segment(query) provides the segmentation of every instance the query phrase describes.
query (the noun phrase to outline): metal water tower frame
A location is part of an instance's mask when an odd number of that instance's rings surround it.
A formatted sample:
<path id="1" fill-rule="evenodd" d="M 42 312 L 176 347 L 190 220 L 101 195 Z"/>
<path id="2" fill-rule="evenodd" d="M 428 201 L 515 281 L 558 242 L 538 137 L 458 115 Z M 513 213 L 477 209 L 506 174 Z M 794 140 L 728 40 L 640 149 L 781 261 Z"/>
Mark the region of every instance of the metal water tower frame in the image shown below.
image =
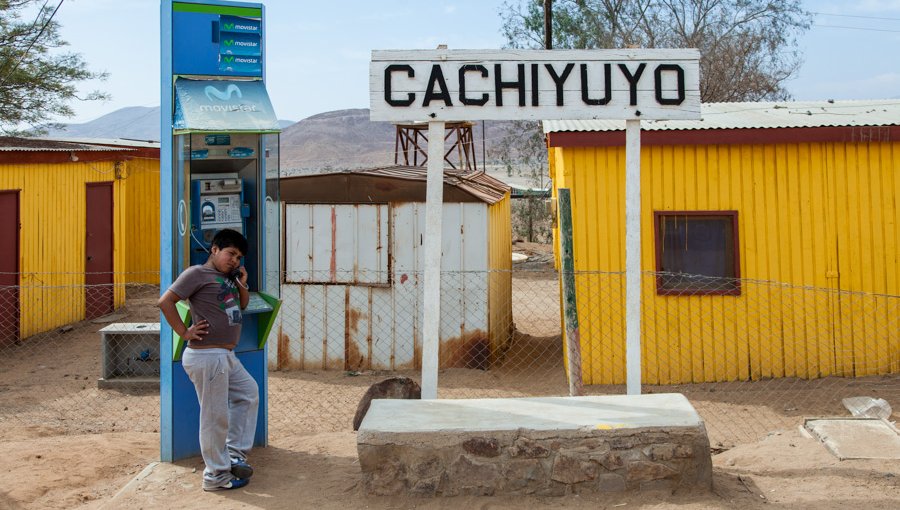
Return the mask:
<path id="1" fill-rule="evenodd" d="M 466 173 L 478 171 L 472 128 L 475 123 L 466 121 L 445 122 L 444 145 L 445 149 L 444 160 L 452 169 Z M 410 166 L 427 166 L 428 154 L 428 122 L 419 122 L 415 123 L 396 123 L 395 154 L 395 164 Z M 455 153 L 456 159 L 451 158 Z"/>

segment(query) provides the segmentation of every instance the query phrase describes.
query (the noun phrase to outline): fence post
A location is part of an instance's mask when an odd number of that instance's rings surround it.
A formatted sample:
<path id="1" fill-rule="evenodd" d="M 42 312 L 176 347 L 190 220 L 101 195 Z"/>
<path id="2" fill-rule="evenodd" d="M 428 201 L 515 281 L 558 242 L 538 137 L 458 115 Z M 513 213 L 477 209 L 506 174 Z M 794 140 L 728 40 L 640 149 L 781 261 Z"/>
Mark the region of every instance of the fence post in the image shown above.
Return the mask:
<path id="1" fill-rule="evenodd" d="M 560 254 L 562 268 L 562 286 L 563 308 L 565 320 L 565 331 L 569 389 L 570 396 L 579 396 L 583 394 L 583 386 L 580 336 L 577 311 L 573 248 L 571 205 L 570 189 L 564 188 L 559 188 L 557 200 L 559 220 Z"/>

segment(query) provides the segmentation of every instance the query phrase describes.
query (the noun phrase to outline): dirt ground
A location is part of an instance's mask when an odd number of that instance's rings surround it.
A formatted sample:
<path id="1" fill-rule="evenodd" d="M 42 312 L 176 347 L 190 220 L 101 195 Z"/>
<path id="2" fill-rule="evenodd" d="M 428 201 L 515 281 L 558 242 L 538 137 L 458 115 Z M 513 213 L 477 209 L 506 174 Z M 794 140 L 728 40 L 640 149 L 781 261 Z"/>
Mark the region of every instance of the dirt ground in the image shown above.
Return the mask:
<path id="1" fill-rule="evenodd" d="M 247 488 L 229 492 L 205 493 L 200 489 L 201 460 L 197 458 L 173 464 L 155 464 L 158 435 L 149 433 L 122 433 L 61 436 L 42 436 L 38 429 L 14 431 L 14 437 L 2 440 L 6 463 L 16 467 L 6 474 L 0 494 L 0 509 L 74 508 L 95 509 L 206 508 L 234 509 L 243 508 L 274 509 L 314 508 L 331 509 L 356 508 L 386 509 L 403 508 L 441 509 L 460 508 L 494 509 L 535 507 L 692 509 L 709 508 L 785 508 L 838 509 L 863 505 L 867 509 L 894 509 L 900 507 L 900 462 L 877 460 L 837 460 L 817 442 L 802 436 L 795 430 L 771 434 L 759 443 L 743 445 L 713 456 L 714 489 L 707 493 L 575 494 L 557 498 L 531 497 L 458 497 L 452 498 L 368 497 L 362 492 L 353 431 L 294 437 L 269 447 L 255 450 L 251 458 L 257 471 Z"/>
<path id="2" fill-rule="evenodd" d="M 351 419 L 363 391 L 386 374 L 351 374 L 342 372 L 270 373 L 270 447 L 255 450 L 250 458 L 258 471 L 247 489 L 207 494 L 200 490 L 201 459 L 195 458 L 173 464 L 159 464 L 159 398 L 155 387 L 126 391 L 98 390 L 96 382 L 99 368 L 98 330 L 106 324 L 83 322 L 67 332 L 49 335 L 38 348 L 17 348 L 4 353 L 11 362 L 0 361 L 0 450 L 8 467 L 0 480 L 0 509 L 237 508 L 283 509 L 294 508 L 473 508 L 484 509 L 550 507 L 589 508 L 841 508 L 864 505 L 866 509 L 900 508 L 900 461 L 837 460 L 818 442 L 801 436 L 797 429 L 804 417 L 848 415 L 840 405 L 841 396 L 871 395 L 884 397 L 895 406 L 894 421 L 900 416 L 900 376 L 848 380 L 828 378 L 808 382 L 794 379 L 645 388 L 653 392 L 684 392 L 706 421 L 713 449 L 714 489 L 709 493 L 575 494 L 559 498 L 517 497 L 398 498 L 368 497 L 362 491 Z M 557 323 L 522 324 L 505 364 L 492 371 L 448 369 L 439 374 L 440 398 L 559 395 L 565 388 Z M 158 291 L 151 287 L 131 292 L 124 322 L 155 322 L 159 316 L 152 304 Z M 558 284 L 537 272 L 515 276 L 533 296 L 536 285 L 552 296 Z M 529 269 L 547 269 L 547 257 L 537 247 L 524 247 L 540 255 Z M 621 393 L 622 387 L 588 387 L 589 394 Z M 558 318 L 556 296 L 540 307 Z M 519 315 L 533 318 L 534 305 Z"/>

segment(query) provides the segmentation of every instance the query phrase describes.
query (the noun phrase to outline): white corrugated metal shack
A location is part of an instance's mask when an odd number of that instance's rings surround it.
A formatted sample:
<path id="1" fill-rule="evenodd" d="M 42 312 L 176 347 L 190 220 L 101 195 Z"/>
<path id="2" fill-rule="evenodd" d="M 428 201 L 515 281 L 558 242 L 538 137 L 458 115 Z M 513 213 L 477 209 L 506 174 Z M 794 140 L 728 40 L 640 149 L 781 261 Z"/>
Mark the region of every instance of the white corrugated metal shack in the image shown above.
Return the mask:
<path id="1" fill-rule="evenodd" d="M 401 166 L 281 178 L 280 197 L 283 207 L 283 262 L 281 282 L 282 308 L 277 342 L 270 342 L 269 359 L 273 369 L 336 370 L 409 370 L 421 367 L 426 169 Z M 439 366 L 488 369 L 506 347 L 512 329 L 510 187 L 482 172 L 462 173 L 446 171 L 444 181 L 440 339 Z"/>

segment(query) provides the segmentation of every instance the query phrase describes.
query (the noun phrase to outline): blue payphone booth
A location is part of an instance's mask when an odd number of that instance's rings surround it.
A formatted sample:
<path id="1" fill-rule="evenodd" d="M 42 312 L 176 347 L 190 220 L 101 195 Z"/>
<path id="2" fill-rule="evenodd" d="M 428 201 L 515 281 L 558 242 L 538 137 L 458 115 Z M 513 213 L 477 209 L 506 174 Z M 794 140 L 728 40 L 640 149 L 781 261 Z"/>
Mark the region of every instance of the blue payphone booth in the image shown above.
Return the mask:
<path id="1" fill-rule="evenodd" d="M 161 103 L 160 208 L 161 225 L 160 282 L 162 293 L 186 267 L 206 262 L 214 234 L 225 227 L 242 232 L 251 246 L 244 259 L 251 293 L 250 302 L 243 314 L 242 335 L 234 352 L 260 386 L 260 405 L 255 444 L 267 444 L 267 367 L 266 342 L 279 307 L 277 279 L 279 267 L 278 222 L 278 124 L 264 82 L 264 9 L 261 4 L 215 0 L 161 0 Z M 161 319 L 161 460 L 168 461 L 199 455 L 199 406 L 194 388 L 180 364 L 184 343 Z M 191 320 L 189 303 L 182 302 L 177 307 L 187 324 Z"/>

